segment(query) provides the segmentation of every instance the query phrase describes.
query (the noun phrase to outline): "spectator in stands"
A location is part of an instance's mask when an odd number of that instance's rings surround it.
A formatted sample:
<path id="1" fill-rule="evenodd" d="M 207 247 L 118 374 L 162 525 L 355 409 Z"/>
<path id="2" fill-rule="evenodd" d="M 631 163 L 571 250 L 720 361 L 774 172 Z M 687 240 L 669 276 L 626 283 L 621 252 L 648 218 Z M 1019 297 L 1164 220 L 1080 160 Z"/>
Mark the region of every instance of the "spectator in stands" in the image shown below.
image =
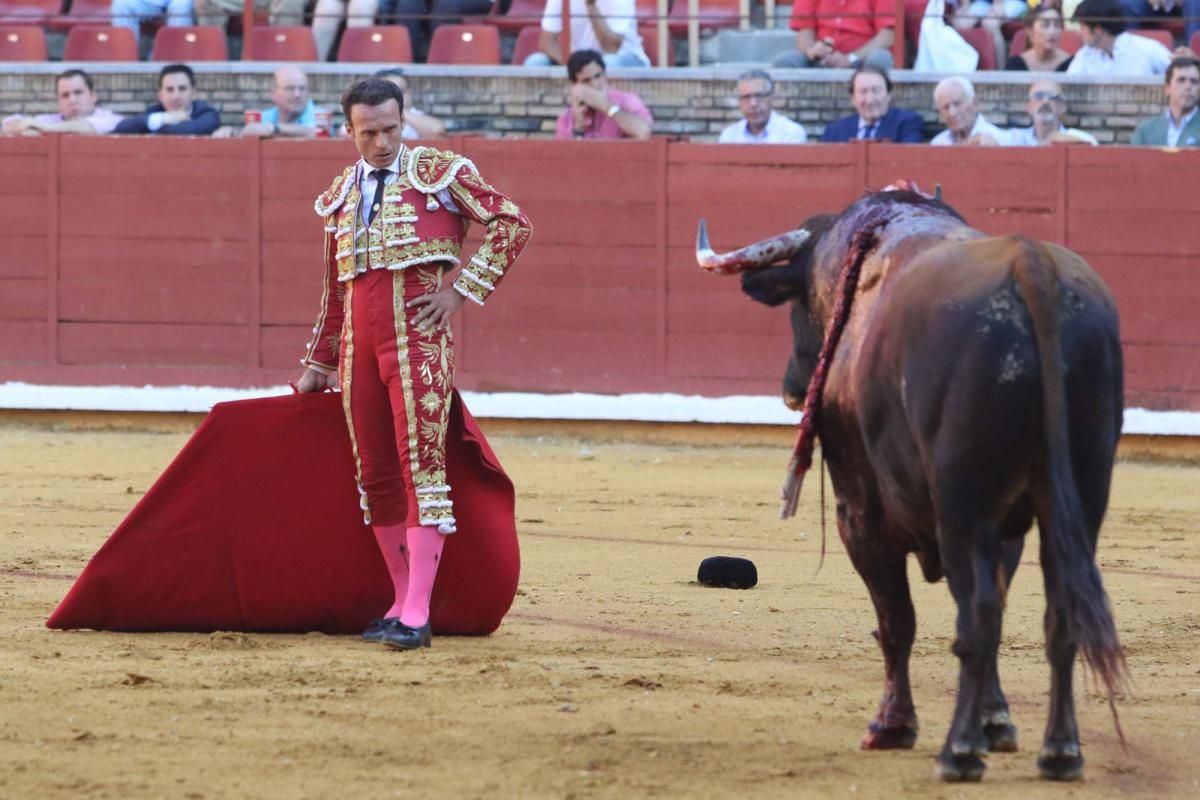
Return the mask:
<path id="1" fill-rule="evenodd" d="M 570 86 L 568 94 L 568 107 L 558 119 L 556 137 L 560 139 L 618 139 L 622 138 L 649 139 L 654 120 L 642 100 L 635 94 L 618 91 L 608 86 L 604 60 L 599 52 L 592 50 L 575 51 L 568 60 L 567 69 Z"/>
<path id="2" fill-rule="evenodd" d="M 210 135 L 219 127 L 220 119 L 217 109 L 202 100 L 195 99 L 195 77 L 191 68 L 183 64 L 167 64 L 159 72 L 158 102 L 149 105 L 146 111 L 136 116 L 123 119 L 114 129 L 114 133 L 160 134 L 171 135 Z"/>
<path id="3" fill-rule="evenodd" d="M 286 65 L 275 70 L 271 95 L 273 106 L 259 112 L 260 122 L 247 122 L 240 132 L 240 136 L 262 138 L 278 137 L 283 138 L 315 138 L 318 134 L 317 107 L 310 98 L 307 76 L 298 66 Z M 238 135 L 237 129 L 229 126 L 223 126 L 213 133 L 213 137 L 226 137 Z"/>
<path id="4" fill-rule="evenodd" d="M 934 90 L 934 100 L 940 118 L 948 128 L 935 136 L 929 144 L 937 146 L 983 144 L 985 135 L 998 142 L 1004 139 L 1002 131 L 985 119 L 978 109 L 978 104 L 973 85 L 965 77 L 952 76 L 939 81 Z"/>
<path id="5" fill-rule="evenodd" d="M 377 17 L 382 24 L 402 24 L 408 28 L 415 59 L 424 62 L 433 32 L 440 24 L 460 24 L 465 16 L 484 16 L 490 14 L 494 4 L 498 5 L 498 13 L 506 14 L 511 4 L 511 0 L 498 0 L 498 4 L 490 0 L 378 0 Z"/>
<path id="6" fill-rule="evenodd" d="M 446 134 L 446 126 L 441 120 L 414 107 L 408 80 L 402 69 L 395 67 L 378 70 L 373 76 L 387 79 L 399 87 L 403 94 L 405 105 L 402 110 L 404 125 L 402 132 L 402 139 L 438 138 Z"/>
<path id="7" fill-rule="evenodd" d="M 761 69 L 752 69 L 739 76 L 736 87 L 738 106 L 744 119 L 735 122 L 723 129 L 718 139 L 718 143 L 778 144 L 801 144 L 807 142 L 807 135 L 803 126 L 773 110 L 774 84 L 770 74 Z"/>
<path id="8" fill-rule="evenodd" d="M 960 2 L 951 20 L 952 26 L 959 30 L 966 30 L 977 27 L 983 28 L 992 38 L 997 60 L 1006 52 L 1005 41 L 1001 29 L 1006 22 L 1019 18 L 1030 8 L 1025 0 L 970 0 L 970 2 Z"/>
<path id="9" fill-rule="evenodd" d="M 1194 57 L 1177 57 L 1171 61 L 1166 72 L 1166 88 L 1167 108 L 1165 113 L 1142 121 L 1136 129 L 1130 144 L 1146 146 L 1191 147 L 1200 146 L 1200 115 L 1197 110 L 1200 99 L 1200 60 Z"/>
<path id="10" fill-rule="evenodd" d="M 1067 70 L 1072 59 L 1071 55 L 1058 46 L 1063 32 L 1063 19 L 1061 10 L 1056 4 L 1043 3 L 1024 14 L 1023 22 L 1026 33 L 1027 48 L 1024 52 L 1009 57 L 1005 66 L 1006 70 L 1015 71 L 1062 72 Z"/>
<path id="11" fill-rule="evenodd" d="M 1190 42 L 1191 38 L 1200 28 L 1200 0 L 1121 0 L 1128 20 L 1128 28 L 1142 28 L 1148 22 L 1152 25 L 1164 21 L 1182 20 L 1185 24 L 1184 42 Z"/>
<path id="12" fill-rule="evenodd" d="M 1066 72 L 1070 75 L 1125 77 L 1159 75 L 1164 73 L 1171 59 L 1171 52 L 1160 43 L 1149 38 L 1126 32 L 1125 13 L 1120 0 L 1084 0 L 1075 10 L 1073 18 L 1080 26 L 1080 32 L 1084 45 L 1074 57 Z"/>
<path id="13" fill-rule="evenodd" d="M 317 0 L 313 9 L 312 32 L 315 42 L 318 61 L 329 61 L 334 57 L 333 49 L 339 29 L 344 20 L 346 27 L 367 27 L 375 24 L 375 18 L 380 0 Z M 414 48 L 418 43 L 415 39 L 413 43 Z"/>
<path id="14" fill-rule="evenodd" d="M 862 63 L 868 63 L 889 71 L 893 64 L 891 50 L 894 34 L 894 0 L 795 0 L 789 27 L 797 31 L 796 50 L 776 57 L 773 66 L 785 68 L 825 67 L 832 68 L 855 68 Z"/>
<path id="15" fill-rule="evenodd" d="M 650 63 L 637 29 L 636 0 L 571 0 L 570 13 L 570 45 L 575 53 L 582 51 L 594 51 L 602 54 L 605 67 L 648 67 Z M 541 23 L 539 50 L 526 58 L 524 64 L 530 66 L 546 66 L 559 63 L 562 31 L 561 0 L 546 0 L 546 6 Z"/>
<path id="16" fill-rule="evenodd" d="M 135 36 L 135 40 L 139 37 L 141 21 L 165 17 L 167 26 L 184 26 L 191 25 L 193 20 L 193 0 L 112 0 L 112 25 L 130 29 Z M 104 24 L 101 19 L 94 24 Z"/>
<path id="17" fill-rule="evenodd" d="M 837 120 L 826 127 L 821 137 L 821 142 L 846 142 L 859 139 L 867 139 L 905 143 L 920 143 L 924 141 L 922 131 L 923 123 L 921 118 L 916 112 L 890 107 L 892 83 L 887 72 L 873 65 L 861 65 L 852 75 L 849 84 L 849 91 L 852 103 L 857 113 Z"/>
<path id="18" fill-rule="evenodd" d="M 253 5 L 256 15 L 267 14 L 270 26 L 295 26 L 304 24 L 304 12 L 308 0 L 254 0 Z M 240 17 L 244 10 L 243 0 L 194 0 L 194 8 L 198 26 L 216 26 L 224 29 L 231 17 Z"/>
<path id="19" fill-rule="evenodd" d="M 37 135 L 43 133 L 56 133 L 90 135 L 110 133 L 122 119 L 120 115 L 98 106 L 92 78 L 89 74 L 79 69 L 70 69 L 58 74 L 56 81 L 56 91 L 59 114 L 40 114 L 35 116 L 15 115 L 5 118 L 0 125 L 0 133 L 7 135 Z"/>
<path id="20" fill-rule="evenodd" d="M 1076 143 L 1099 144 L 1095 137 L 1081 130 L 1066 127 L 1061 120 L 1067 109 L 1066 101 L 1059 84 L 1052 80 L 1037 80 L 1030 86 L 1026 110 L 1033 124 L 1026 128 L 1003 129 L 1003 138 L 996 140 L 985 140 L 983 144 L 997 144 L 1009 146 L 1041 146 L 1053 143 Z"/>

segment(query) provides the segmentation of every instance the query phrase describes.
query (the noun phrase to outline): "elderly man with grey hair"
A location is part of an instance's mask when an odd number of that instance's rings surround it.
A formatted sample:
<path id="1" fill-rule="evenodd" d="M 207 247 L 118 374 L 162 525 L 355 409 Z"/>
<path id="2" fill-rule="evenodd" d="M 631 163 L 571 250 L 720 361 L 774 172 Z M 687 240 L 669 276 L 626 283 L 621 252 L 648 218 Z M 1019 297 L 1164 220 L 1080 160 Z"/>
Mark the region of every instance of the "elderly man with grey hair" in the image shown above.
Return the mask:
<path id="1" fill-rule="evenodd" d="M 779 144 L 801 144 L 807 141 L 806 131 L 801 125 L 773 110 L 774 83 L 769 73 L 761 69 L 752 69 L 739 76 L 736 87 L 738 106 L 744 118 L 726 127 L 719 136 L 718 143 Z"/>
<path id="2" fill-rule="evenodd" d="M 979 112 L 974 88 L 970 81 L 960 76 L 950 76 L 937 83 L 933 94 L 936 108 L 940 118 L 947 128 L 933 138 L 930 144 L 937 146 L 972 145 L 984 144 L 986 140 L 1005 141 L 1005 135 L 1000 129 L 986 120 Z"/>

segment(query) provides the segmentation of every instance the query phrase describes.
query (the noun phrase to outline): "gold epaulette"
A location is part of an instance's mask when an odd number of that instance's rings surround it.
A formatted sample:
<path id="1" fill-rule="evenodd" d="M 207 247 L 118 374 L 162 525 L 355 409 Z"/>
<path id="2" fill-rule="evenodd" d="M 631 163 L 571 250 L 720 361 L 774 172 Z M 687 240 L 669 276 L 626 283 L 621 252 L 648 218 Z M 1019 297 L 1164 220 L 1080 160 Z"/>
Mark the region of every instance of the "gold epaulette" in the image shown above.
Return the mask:
<path id="1" fill-rule="evenodd" d="M 327 217 L 337 210 L 345 200 L 353 184 L 353 178 L 356 167 L 352 165 L 336 178 L 329 189 L 317 197 L 314 206 L 315 213 L 323 218 Z"/>
<path id="2" fill-rule="evenodd" d="M 408 163 L 408 176 L 412 186 L 423 194 L 430 195 L 446 189 L 453 181 L 461 168 L 466 165 L 473 171 L 477 171 L 474 164 L 467 158 L 448 150 L 439 150 L 429 147 L 419 146 L 412 149 Z"/>

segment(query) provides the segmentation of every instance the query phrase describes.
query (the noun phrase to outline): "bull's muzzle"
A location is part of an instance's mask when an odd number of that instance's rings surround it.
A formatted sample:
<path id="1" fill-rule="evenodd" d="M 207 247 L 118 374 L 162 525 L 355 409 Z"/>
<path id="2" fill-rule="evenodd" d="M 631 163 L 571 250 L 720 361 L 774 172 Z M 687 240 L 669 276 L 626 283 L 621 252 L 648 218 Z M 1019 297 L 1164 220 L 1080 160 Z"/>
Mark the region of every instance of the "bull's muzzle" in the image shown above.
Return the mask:
<path id="1" fill-rule="evenodd" d="M 698 228 L 696 248 L 697 263 L 704 269 L 716 275 L 727 275 L 739 273 L 746 270 L 760 268 L 790 258 L 798 252 L 811 235 L 806 229 L 801 228 L 749 245 L 738 250 L 722 254 L 715 253 L 711 248 L 705 221 L 701 218 Z"/>

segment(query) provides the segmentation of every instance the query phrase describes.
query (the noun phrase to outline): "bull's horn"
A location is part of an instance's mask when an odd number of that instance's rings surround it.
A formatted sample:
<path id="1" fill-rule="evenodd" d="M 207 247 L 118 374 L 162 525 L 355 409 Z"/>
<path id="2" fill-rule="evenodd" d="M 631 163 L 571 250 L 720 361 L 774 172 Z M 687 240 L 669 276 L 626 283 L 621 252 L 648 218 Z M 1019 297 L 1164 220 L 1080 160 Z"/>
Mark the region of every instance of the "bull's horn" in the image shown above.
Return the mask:
<path id="1" fill-rule="evenodd" d="M 748 269 L 756 269 L 789 258 L 799 250 L 811 235 L 806 229 L 802 228 L 773 237 L 725 254 L 717 254 L 711 248 L 705 221 L 702 218 L 699 222 L 696 244 L 696 256 L 699 266 L 714 274 L 725 275 L 738 273 Z"/>

